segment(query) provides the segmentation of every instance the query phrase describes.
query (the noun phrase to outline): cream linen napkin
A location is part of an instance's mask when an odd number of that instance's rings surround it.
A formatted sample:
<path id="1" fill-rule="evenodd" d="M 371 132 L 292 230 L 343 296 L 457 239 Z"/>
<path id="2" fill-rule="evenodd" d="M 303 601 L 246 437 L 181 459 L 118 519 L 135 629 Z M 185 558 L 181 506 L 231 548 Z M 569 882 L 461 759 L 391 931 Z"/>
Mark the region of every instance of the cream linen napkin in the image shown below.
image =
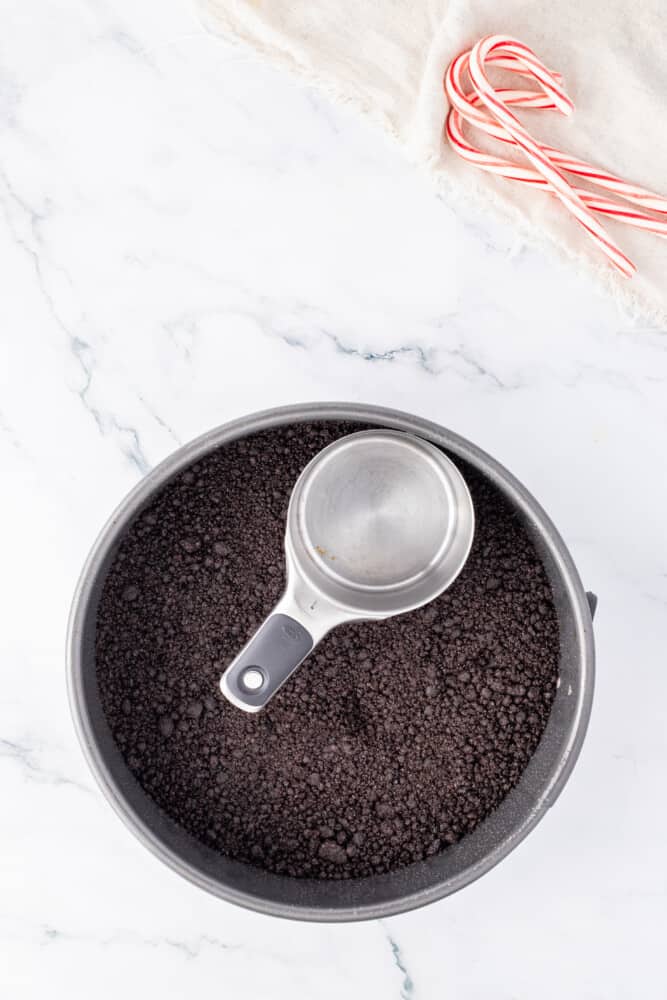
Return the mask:
<path id="1" fill-rule="evenodd" d="M 639 270 L 632 280 L 618 276 L 557 201 L 510 181 L 493 178 L 460 161 L 442 138 L 446 106 L 441 79 L 451 58 L 486 34 L 511 34 L 530 46 L 549 67 L 561 72 L 577 110 L 569 119 L 543 112 L 518 112 L 534 136 L 667 196 L 667 7 L 664 0 L 503 0 L 352 0 L 197 0 L 205 24 L 215 32 L 251 48 L 262 57 L 329 91 L 332 98 L 352 105 L 391 132 L 415 162 L 429 169 L 445 196 L 469 195 L 505 217 L 531 239 L 548 239 L 595 276 L 626 305 L 636 306 L 657 322 L 667 323 L 667 241 L 616 223 L 603 222 Z"/>

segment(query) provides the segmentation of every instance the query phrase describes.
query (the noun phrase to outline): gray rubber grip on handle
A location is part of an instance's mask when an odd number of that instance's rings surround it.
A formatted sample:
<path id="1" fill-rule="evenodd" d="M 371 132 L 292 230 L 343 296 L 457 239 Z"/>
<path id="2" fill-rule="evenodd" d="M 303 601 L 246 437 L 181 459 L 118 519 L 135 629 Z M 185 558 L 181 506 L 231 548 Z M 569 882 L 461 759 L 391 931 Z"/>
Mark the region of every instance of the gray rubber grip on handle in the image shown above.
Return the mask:
<path id="1" fill-rule="evenodd" d="M 263 708 L 308 654 L 314 645 L 312 636 L 298 621 L 283 613 L 275 613 L 270 616 L 222 676 L 220 684 L 223 694 L 236 706 L 248 712 L 258 712 Z M 244 677 L 258 681 L 257 671 L 261 676 L 261 686 L 253 687 L 244 683 Z"/>

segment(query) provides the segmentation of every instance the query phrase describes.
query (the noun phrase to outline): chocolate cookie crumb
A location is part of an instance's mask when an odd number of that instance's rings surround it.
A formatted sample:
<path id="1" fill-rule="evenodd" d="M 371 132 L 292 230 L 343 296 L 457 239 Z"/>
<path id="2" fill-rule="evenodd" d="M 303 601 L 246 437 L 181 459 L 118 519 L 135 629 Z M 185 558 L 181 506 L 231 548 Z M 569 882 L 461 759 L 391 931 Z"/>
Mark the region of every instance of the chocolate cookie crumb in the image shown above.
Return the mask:
<path id="1" fill-rule="evenodd" d="M 230 857 L 293 877 L 350 878 L 392 871 L 446 849 L 478 825 L 518 781 L 542 735 L 556 691 L 559 651 L 558 625 L 547 575 L 519 518 L 497 489 L 456 458 L 470 488 L 476 512 L 476 535 L 468 563 L 453 586 L 429 606 L 391 620 L 344 625 L 331 632 L 262 713 L 250 716 L 227 703 L 218 689 L 219 676 L 280 597 L 284 584 L 283 528 L 291 490 L 303 466 L 326 444 L 361 427 L 334 421 L 285 426 L 227 444 L 173 479 L 135 520 L 121 542 L 105 582 L 98 612 L 96 643 L 97 674 L 103 708 L 120 750 L 140 784 L 162 809 L 199 840 Z"/>

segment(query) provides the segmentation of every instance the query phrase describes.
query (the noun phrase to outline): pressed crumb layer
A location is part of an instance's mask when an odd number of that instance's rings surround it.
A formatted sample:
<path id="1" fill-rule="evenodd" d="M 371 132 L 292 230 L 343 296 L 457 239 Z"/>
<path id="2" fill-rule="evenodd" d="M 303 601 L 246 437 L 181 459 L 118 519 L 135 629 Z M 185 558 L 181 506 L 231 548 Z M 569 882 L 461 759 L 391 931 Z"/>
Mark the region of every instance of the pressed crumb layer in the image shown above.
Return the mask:
<path id="1" fill-rule="evenodd" d="M 225 855 L 294 877 L 351 878 L 392 871 L 445 849 L 478 826 L 518 781 L 542 735 L 556 691 L 559 653 L 558 623 L 546 573 L 521 522 L 499 491 L 459 459 L 475 505 L 476 533 L 468 564 L 451 588 L 425 608 L 382 622 L 349 624 L 331 632 L 262 713 L 250 716 L 227 703 L 218 689 L 219 676 L 279 598 L 284 585 L 284 527 L 289 496 L 302 467 L 325 445 L 360 426 L 322 422 L 285 426 L 225 445 L 174 478 L 135 520 L 123 538 L 105 582 L 98 611 L 95 660 L 102 705 L 117 744 L 136 779 L 163 810 L 199 840 Z"/>

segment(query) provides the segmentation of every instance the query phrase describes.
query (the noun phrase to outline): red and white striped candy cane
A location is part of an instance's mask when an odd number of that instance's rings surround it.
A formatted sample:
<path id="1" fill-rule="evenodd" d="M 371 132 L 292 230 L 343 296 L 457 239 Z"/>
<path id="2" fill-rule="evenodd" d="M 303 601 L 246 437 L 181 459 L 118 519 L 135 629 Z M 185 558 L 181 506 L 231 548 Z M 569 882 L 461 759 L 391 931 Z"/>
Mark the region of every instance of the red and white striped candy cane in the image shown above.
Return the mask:
<path id="1" fill-rule="evenodd" d="M 445 89 L 451 105 L 446 124 L 446 135 L 453 148 L 461 157 L 486 171 L 531 185 L 558 197 L 618 270 L 629 278 L 635 271 L 635 267 L 592 213 L 600 214 L 661 236 L 667 236 L 667 222 L 648 213 L 667 214 L 667 199 L 534 139 L 510 110 L 510 106 L 531 109 L 554 110 L 569 115 L 575 107 L 563 88 L 560 75 L 548 69 L 527 46 L 508 36 L 494 35 L 485 38 L 453 60 L 445 76 Z M 472 145 L 465 137 L 464 126 L 466 122 L 494 138 L 509 144 L 521 151 L 530 163 L 525 165 L 486 153 Z M 540 90 L 494 88 L 487 78 L 487 64 L 535 80 Z M 564 173 L 574 174 L 606 193 L 601 195 L 569 182 Z M 465 92 L 463 81 L 467 73 L 473 89 Z"/>

